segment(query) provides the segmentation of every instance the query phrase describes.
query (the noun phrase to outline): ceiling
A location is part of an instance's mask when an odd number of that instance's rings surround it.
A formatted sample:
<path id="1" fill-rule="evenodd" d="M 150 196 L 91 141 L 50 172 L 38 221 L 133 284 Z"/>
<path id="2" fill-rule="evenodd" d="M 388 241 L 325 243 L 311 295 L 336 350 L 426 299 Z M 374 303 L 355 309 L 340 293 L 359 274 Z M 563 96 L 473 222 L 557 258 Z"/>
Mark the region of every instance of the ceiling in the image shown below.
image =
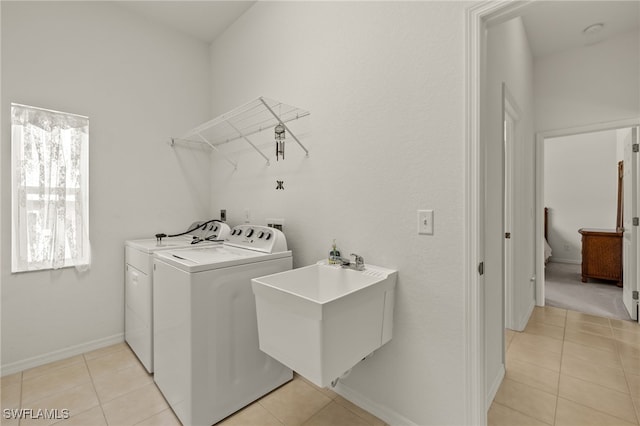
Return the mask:
<path id="1" fill-rule="evenodd" d="M 582 46 L 594 44 L 627 31 L 638 30 L 640 21 L 640 2 L 632 0 L 622 1 L 603 0 L 599 1 L 565 1 L 555 0 L 553 1 L 537 1 L 518 10 L 522 16 L 534 57 L 540 57 Z M 120 5 L 139 15 L 192 36 L 206 43 L 210 43 L 223 32 L 256 2 L 240 0 L 225 1 L 215 0 L 178 1 L 119 1 Z M 599 33 L 591 35 L 582 34 L 585 27 L 595 23 L 604 23 L 604 28 Z"/>
<path id="2" fill-rule="evenodd" d="M 182 32 L 209 44 L 224 31 L 255 3 L 255 1 L 236 0 L 232 1 L 216 1 L 118 1 L 120 5 L 145 18 Z"/>
<path id="3" fill-rule="evenodd" d="M 539 1 L 521 9 L 521 14 L 533 54 L 536 58 L 587 45 L 595 44 L 619 34 L 633 30 L 638 30 L 640 19 L 640 1 L 605 1 Z M 585 28 L 596 23 L 603 23 L 604 27 L 599 33 L 589 35 L 582 32 Z"/>

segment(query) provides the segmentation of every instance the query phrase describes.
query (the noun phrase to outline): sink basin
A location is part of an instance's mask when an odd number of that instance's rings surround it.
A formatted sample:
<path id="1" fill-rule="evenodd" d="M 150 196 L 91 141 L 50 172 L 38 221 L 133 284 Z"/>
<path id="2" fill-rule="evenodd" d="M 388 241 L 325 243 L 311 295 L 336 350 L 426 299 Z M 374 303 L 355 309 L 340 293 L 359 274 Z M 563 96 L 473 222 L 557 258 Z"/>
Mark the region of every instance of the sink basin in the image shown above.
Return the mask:
<path id="1" fill-rule="evenodd" d="M 367 356 L 390 340 L 392 336 L 394 294 L 398 271 L 366 264 L 365 271 L 357 271 L 319 262 L 318 264 L 252 279 L 252 285 L 256 303 L 260 349 L 297 372 L 319 386 L 326 387 Z"/>

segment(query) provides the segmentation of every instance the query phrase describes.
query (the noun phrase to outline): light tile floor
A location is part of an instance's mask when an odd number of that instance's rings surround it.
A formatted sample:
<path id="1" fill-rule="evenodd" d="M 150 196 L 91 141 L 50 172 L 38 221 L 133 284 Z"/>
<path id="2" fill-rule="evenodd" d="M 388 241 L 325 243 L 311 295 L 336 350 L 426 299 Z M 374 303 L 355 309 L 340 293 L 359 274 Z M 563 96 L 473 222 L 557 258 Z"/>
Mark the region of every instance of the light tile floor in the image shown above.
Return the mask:
<path id="1" fill-rule="evenodd" d="M 3 410 L 0 416 L 2 426 L 46 426 L 54 424 L 61 426 L 104 426 L 109 425 L 126 426 L 130 425 L 147 426 L 176 426 L 180 424 L 149 375 L 126 344 L 122 343 L 3 377 L 1 381 L 1 406 Z M 319 388 L 296 374 L 293 380 L 218 424 L 226 426 L 342 426 L 383 426 L 384 422 L 358 407 L 330 390 Z M 5 418 L 4 409 L 32 409 L 35 417 L 38 409 L 58 409 L 58 420 L 24 418 L 20 420 Z M 70 418 L 61 420 L 63 409 L 69 410 Z"/>
<path id="2" fill-rule="evenodd" d="M 488 414 L 489 426 L 550 425 L 554 426 L 583 425 L 640 425 L 640 326 L 636 323 L 608 319 L 555 308 L 536 308 L 525 331 L 521 333 L 507 331 L 507 373 Z M 68 409 L 71 417 L 65 420 L 17 420 L 0 417 L 2 426 L 47 426 L 55 423 L 60 426 L 147 425 L 175 426 L 179 423 L 153 382 L 126 344 L 122 343 L 4 377 L 1 381 L 1 408 Z M 225 426 L 299 426 L 383 426 L 383 422 L 330 390 L 316 387 L 296 374 L 295 379 L 220 423 Z"/>
<path id="3" fill-rule="evenodd" d="M 564 426 L 578 426 L 639 425 L 640 413 L 640 327 L 637 323 L 604 318 L 551 307 L 536 307 L 526 329 L 521 333 L 506 330 L 507 352 L 505 378 L 488 413 L 488 425 L 493 426 L 539 425 Z"/>

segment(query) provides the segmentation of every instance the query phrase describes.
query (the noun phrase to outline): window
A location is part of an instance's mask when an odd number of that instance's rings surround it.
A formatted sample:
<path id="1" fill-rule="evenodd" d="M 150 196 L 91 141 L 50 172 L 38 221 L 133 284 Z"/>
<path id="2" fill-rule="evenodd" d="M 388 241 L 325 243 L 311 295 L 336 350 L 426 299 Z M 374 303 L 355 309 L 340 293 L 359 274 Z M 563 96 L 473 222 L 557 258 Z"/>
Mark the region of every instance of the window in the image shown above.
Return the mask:
<path id="1" fill-rule="evenodd" d="M 88 118 L 81 116 L 17 104 L 11 104 L 12 168 L 12 272 L 52 269 L 74 266 L 80 269 L 87 269 L 90 262 L 90 253 L 88 227 Z"/>

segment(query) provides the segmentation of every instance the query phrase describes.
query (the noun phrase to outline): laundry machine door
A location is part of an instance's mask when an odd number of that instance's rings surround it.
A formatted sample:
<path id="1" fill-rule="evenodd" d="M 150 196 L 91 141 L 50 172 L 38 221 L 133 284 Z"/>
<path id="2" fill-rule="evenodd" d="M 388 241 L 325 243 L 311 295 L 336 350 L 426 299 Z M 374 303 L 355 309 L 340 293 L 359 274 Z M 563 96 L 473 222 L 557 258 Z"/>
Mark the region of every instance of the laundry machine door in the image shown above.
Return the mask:
<path id="1" fill-rule="evenodd" d="M 152 294 L 151 277 L 147 274 L 127 263 L 126 268 L 125 291 L 125 339 L 129 345 L 149 372 L 153 372 L 153 365 L 152 352 L 153 348 L 152 333 Z"/>

